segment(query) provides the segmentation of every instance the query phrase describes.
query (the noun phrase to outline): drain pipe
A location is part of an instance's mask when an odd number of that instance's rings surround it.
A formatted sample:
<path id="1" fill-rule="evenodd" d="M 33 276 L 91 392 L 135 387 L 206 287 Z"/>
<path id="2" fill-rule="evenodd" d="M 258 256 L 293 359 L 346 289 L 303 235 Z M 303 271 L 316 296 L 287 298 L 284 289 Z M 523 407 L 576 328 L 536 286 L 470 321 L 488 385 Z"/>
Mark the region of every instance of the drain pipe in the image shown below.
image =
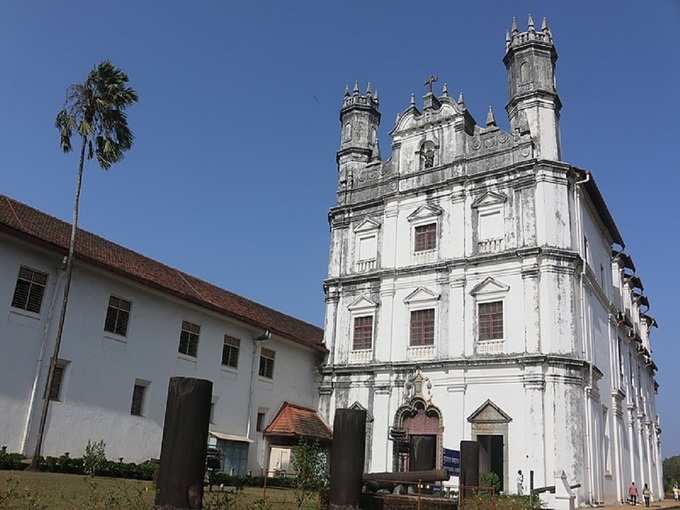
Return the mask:
<path id="1" fill-rule="evenodd" d="M 578 243 L 580 253 L 582 260 L 582 266 L 580 274 L 581 325 L 583 348 L 584 355 L 586 352 L 586 344 L 588 341 L 589 369 L 589 378 L 585 396 L 586 426 L 586 451 L 587 459 L 586 466 L 588 481 L 588 504 L 593 506 L 594 473 L 593 468 L 592 433 L 592 421 L 591 396 L 593 388 L 593 374 L 594 352 L 593 338 L 591 333 L 587 339 L 585 296 L 585 288 L 584 281 L 587 270 L 587 248 L 584 241 L 580 186 L 589 182 L 591 178 L 590 172 L 587 172 L 585 178 L 575 181 L 574 185 L 579 236 Z"/>
<path id="2" fill-rule="evenodd" d="M 248 410 L 246 430 L 245 437 L 250 438 L 253 405 L 254 383 L 254 378 L 256 358 L 258 347 L 258 343 L 270 340 L 271 338 L 271 332 L 268 330 L 264 330 L 262 334 L 257 337 L 253 338 L 253 347 L 251 364 L 250 383 L 249 389 Z"/>

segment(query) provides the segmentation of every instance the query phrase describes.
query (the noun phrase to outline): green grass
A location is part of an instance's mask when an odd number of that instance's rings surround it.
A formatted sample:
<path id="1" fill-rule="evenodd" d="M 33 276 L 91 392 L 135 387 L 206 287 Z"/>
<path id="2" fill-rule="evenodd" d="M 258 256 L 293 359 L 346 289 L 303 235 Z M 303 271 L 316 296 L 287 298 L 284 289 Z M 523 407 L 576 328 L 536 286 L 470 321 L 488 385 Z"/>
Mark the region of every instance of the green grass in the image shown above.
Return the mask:
<path id="1" fill-rule="evenodd" d="M 8 510 L 152 510 L 155 490 L 152 482 L 76 475 L 14 471 L 0 471 L 0 509 Z M 204 504 L 206 510 L 220 510 L 228 508 L 232 510 L 242 510 L 258 508 L 257 503 L 263 496 L 263 488 L 245 487 L 241 492 L 235 495 L 233 503 L 228 507 L 224 505 L 225 494 L 217 489 L 214 493 L 205 492 Z M 294 492 L 290 489 L 267 488 L 266 492 L 267 508 L 285 510 L 297 509 Z M 318 508 L 315 499 L 303 506 L 303 510 L 310 510 Z"/>

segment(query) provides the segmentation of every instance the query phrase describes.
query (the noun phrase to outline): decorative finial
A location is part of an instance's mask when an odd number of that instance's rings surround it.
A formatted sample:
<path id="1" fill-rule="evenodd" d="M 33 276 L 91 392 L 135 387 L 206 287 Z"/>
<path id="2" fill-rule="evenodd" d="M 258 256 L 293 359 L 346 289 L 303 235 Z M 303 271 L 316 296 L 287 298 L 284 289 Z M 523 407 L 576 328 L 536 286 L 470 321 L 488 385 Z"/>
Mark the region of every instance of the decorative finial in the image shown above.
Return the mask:
<path id="1" fill-rule="evenodd" d="M 492 107 L 493 106 L 489 106 L 489 109 L 487 115 L 486 123 L 487 127 L 489 127 L 496 126 L 496 122 Z"/>
<path id="2" fill-rule="evenodd" d="M 372 95 L 371 83 L 369 81 L 367 84 L 366 94 L 368 95 Z"/>
<path id="3" fill-rule="evenodd" d="M 464 104 L 464 102 L 463 91 L 461 90 L 459 94 L 458 101 L 459 104 Z"/>
<path id="4" fill-rule="evenodd" d="M 548 28 L 548 24 L 547 19 L 544 15 L 542 22 L 541 29 L 543 32 L 547 32 L 549 30 Z"/>
<path id="5" fill-rule="evenodd" d="M 442 95 L 448 97 L 448 84 L 446 83 L 444 83 L 442 89 Z"/>
<path id="6" fill-rule="evenodd" d="M 373 95 L 375 101 L 377 101 L 379 100 L 379 96 L 377 86 Z"/>
<path id="7" fill-rule="evenodd" d="M 433 90 L 433 83 L 437 81 L 439 76 L 435 75 L 431 75 L 426 79 L 425 84 L 428 88 L 428 93 L 432 94 Z"/>
<path id="8" fill-rule="evenodd" d="M 359 94 L 359 88 L 358 79 L 355 83 L 353 91 L 354 94 L 357 95 Z"/>
<path id="9" fill-rule="evenodd" d="M 414 107 L 415 107 L 415 94 L 413 93 L 411 93 L 410 101 L 410 105 Z"/>
<path id="10" fill-rule="evenodd" d="M 349 90 L 349 86 L 350 85 L 346 84 L 344 92 L 344 96 L 346 97 L 350 95 Z"/>
<path id="11" fill-rule="evenodd" d="M 528 27 L 529 31 L 535 31 L 535 25 L 534 20 L 531 14 L 529 14 L 528 19 Z"/>
<path id="12" fill-rule="evenodd" d="M 513 35 L 519 32 L 517 25 L 516 17 L 513 16 L 512 21 L 511 31 Z"/>
<path id="13" fill-rule="evenodd" d="M 395 121 L 395 125 L 397 125 L 400 119 L 401 115 L 399 112 L 397 112 Z"/>

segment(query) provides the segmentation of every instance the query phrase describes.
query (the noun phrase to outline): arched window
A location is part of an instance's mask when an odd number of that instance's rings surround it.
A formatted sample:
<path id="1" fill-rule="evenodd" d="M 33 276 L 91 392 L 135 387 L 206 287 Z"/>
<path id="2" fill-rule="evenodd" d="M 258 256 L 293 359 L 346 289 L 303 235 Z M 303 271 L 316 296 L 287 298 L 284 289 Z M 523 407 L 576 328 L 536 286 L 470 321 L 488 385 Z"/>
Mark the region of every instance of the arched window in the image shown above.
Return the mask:
<path id="1" fill-rule="evenodd" d="M 529 79 L 529 65 L 527 61 L 521 63 L 520 68 L 520 81 L 521 83 L 525 83 L 530 80 Z"/>
<path id="2" fill-rule="evenodd" d="M 350 140 L 352 135 L 352 127 L 351 123 L 347 123 L 345 126 L 344 130 L 344 134 L 343 136 L 344 140 Z"/>
<path id="3" fill-rule="evenodd" d="M 431 141 L 427 141 L 422 144 L 419 152 L 420 156 L 420 170 L 431 168 L 435 166 L 435 144 Z"/>

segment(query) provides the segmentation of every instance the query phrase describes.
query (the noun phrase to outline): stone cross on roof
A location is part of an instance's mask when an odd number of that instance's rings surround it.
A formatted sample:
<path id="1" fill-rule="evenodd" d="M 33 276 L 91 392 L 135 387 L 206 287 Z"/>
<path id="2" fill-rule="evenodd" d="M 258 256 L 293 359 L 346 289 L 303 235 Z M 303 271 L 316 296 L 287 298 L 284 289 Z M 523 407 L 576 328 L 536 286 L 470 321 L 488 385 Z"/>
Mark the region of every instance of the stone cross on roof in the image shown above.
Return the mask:
<path id="1" fill-rule="evenodd" d="M 425 84 L 429 89 L 429 94 L 433 93 L 433 83 L 439 80 L 437 75 L 431 75 L 426 79 Z"/>

